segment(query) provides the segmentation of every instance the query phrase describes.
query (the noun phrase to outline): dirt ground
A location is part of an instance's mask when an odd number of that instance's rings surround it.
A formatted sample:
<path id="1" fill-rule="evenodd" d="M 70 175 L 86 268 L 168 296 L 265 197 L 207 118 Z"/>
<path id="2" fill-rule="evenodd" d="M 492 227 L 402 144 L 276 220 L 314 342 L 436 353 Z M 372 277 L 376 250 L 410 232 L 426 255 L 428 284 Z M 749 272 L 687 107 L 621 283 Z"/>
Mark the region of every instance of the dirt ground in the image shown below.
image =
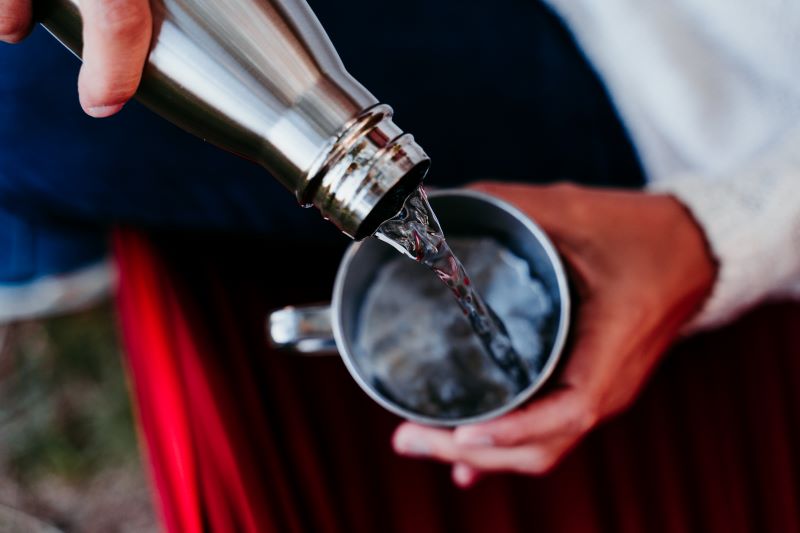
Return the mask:
<path id="1" fill-rule="evenodd" d="M 121 355 L 118 345 L 112 305 L 107 303 L 72 315 L 0 326 L 0 532 L 60 531 L 87 533 L 158 532 L 146 471 L 142 470 Z"/>

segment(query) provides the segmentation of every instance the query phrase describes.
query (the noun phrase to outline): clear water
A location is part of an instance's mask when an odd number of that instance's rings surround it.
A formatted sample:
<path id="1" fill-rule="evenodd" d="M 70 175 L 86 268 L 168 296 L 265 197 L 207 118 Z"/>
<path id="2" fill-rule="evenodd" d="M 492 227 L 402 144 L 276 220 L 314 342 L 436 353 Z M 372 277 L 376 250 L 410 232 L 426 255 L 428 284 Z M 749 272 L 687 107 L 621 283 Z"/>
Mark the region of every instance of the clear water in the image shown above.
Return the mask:
<path id="1" fill-rule="evenodd" d="M 485 353 L 515 386 L 517 391 L 524 389 L 531 381 L 525 364 L 516 351 L 504 325 L 484 300 L 461 262 L 448 245 L 441 227 L 428 201 L 424 190 L 420 187 L 408 197 L 401 211 L 394 217 L 383 223 L 376 232 L 375 236 L 433 271 L 443 283 L 449 287 L 463 313 L 467 318 L 474 333 L 483 345 Z"/>
<path id="2" fill-rule="evenodd" d="M 380 266 L 362 304 L 354 354 L 365 378 L 387 398 L 413 412 L 440 420 L 464 418 L 483 414 L 508 403 L 518 393 L 518 386 L 489 356 L 466 316 L 457 310 L 451 291 L 424 266 L 399 255 Z M 535 378 L 543 367 L 550 341 L 551 320 L 555 307 L 544 285 L 531 274 L 527 261 L 516 256 L 491 238 L 452 238 L 448 241 L 471 275 L 472 286 L 479 286 L 486 301 L 502 320 L 528 375 Z"/>

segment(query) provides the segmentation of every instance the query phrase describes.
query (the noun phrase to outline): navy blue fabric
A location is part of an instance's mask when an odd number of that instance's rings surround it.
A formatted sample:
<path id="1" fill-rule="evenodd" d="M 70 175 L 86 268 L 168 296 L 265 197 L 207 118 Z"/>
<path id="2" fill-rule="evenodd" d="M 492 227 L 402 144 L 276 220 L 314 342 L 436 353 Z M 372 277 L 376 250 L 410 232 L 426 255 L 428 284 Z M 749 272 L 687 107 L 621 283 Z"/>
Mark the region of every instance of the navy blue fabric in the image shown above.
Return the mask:
<path id="1" fill-rule="evenodd" d="M 33 220 L 46 220 L 56 217 L 84 220 L 103 225 L 119 221 L 152 226 L 240 229 L 265 232 L 295 224 L 301 232 L 326 226 L 312 213 L 297 209 L 297 201 L 260 167 L 218 149 L 182 131 L 151 113 L 138 103 L 132 102 L 116 117 L 100 120 L 90 118 L 82 113 L 77 100 L 76 80 L 79 62 L 40 27 L 21 45 L 0 47 L 0 69 L 7 74 L 0 79 L 0 206 Z"/>
<path id="2" fill-rule="evenodd" d="M 106 229 L 93 224 L 70 220 L 60 223 L 53 221 L 45 223 L 41 221 L 32 221 L 0 208 L 0 285 L 15 285 L 24 284 L 46 275 L 72 271 L 103 258 L 106 254 Z"/>
<path id="3" fill-rule="evenodd" d="M 527 181 L 573 180 L 586 183 L 634 186 L 642 181 L 637 159 L 603 88 L 563 26 L 546 8 L 533 0 L 504 0 L 500 2 L 407 0 L 402 4 L 357 0 L 334 2 L 310 1 L 350 71 L 381 99 L 395 108 L 397 124 L 415 135 L 434 160 L 428 183 L 443 187 L 479 179 L 494 178 Z M 307 240 L 345 240 L 313 210 L 299 209 L 293 196 L 258 167 L 192 137 L 132 101 L 117 118 L 97 120 L 84 116 L 78 105 L 76 83 L 79 62 L 40 28 L 20 46 L 0 45 L 0 215 L 0 283 L 20 282 L 88 263 L 104 255 L 106 228 L 118 222 L 156 228 L 199 228 L 206 230 L 251 232 Z"/>
<path id="4" fill-rule="evenodd" d="M 644 181 L 638 159 L 604 88 L 562 22 L 538 0 L 404 0 L 400 3 L 368 0 L 308 0 L 351 73 L 384 102 L 394 107 L 397 124 L 414 135 L 433 160 L 428 184 L 455 185 L 478 179 L 496 179 L 535 182 L 566 180 L 595 185 L 638 186 Z"/>

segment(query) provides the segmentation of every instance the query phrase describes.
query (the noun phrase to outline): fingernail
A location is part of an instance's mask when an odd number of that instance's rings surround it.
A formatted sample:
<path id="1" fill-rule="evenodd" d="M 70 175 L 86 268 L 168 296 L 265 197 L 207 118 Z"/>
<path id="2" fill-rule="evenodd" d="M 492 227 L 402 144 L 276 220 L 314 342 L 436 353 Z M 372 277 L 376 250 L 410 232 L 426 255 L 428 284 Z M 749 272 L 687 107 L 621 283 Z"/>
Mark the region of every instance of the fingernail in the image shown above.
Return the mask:
<path id="1" fill-rule="evenodd" d="M 430 454 L 430 446 L 426 441 L 417 437 L 401 437 L 396 442 L 396 450 L 400 453 L 407 455 L 420 456 L 425 456 Z"/>
<path id="2" fill-rule="evenodd" d="M 470 484 L 472 476 L 471 469 L 466 465 L 462 463 L 457 463 L 453 468 L 453 479 L 458 486 L 465 487 Z"/>
<path id="3" fill-rule="evenodd" d="M 486 447 L 494 445 L 494 440 L 491 435 L 483 434 L 460 433 L 456 432 L 454 439 L 458 445 L 466 447 Z"/>
<path id="4" fill-rule="evenodd" d="M 95 118 L 104 118 L 115 114 L 123 108 L 124 104 L 114 104 L 116 105 L 95 106 L 87 108 L 87 113 L 91 116 Z"/>

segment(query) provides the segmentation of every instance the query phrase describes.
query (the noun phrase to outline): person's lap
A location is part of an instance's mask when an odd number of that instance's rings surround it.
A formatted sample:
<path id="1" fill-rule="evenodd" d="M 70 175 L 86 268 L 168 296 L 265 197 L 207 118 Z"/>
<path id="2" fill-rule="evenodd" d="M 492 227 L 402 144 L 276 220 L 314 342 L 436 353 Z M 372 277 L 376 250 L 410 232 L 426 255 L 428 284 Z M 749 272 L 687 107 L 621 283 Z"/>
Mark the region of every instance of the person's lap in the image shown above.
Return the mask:
<path id="1" fill-rule="evenodd" d="M 400 419 L 381 408 L 360 390 L 338 358 L 299 357 L 267 348 L 264 330 L 266 313 L 272 308 L 329 299 L 339 250 L 286 243 L 278 257 L 262 238 L 177 234 L 156 235 L 124 230 L 117 233 L 117 253 L 121 266 L 120 312 L 134 388 L 162 500 L 173 517 L 169 531 L 194 531 L 177 515 L 181 508 L 214 531 L 475 531 L 565 531 L 792 530 L 798 519 L 792 490 L 798 475 L 789 469 L 796 447 L 798 361 L 797 306 L 765 308 L 726 330 L 696 338 L 675 349 L 630 411 L 594 433 L 550 475 L 537 479 L 505 475 L 490 476 L 471 491 L 458 490 L 450 481 L 449 467 L 394 455 L 389 438 Z"/>

